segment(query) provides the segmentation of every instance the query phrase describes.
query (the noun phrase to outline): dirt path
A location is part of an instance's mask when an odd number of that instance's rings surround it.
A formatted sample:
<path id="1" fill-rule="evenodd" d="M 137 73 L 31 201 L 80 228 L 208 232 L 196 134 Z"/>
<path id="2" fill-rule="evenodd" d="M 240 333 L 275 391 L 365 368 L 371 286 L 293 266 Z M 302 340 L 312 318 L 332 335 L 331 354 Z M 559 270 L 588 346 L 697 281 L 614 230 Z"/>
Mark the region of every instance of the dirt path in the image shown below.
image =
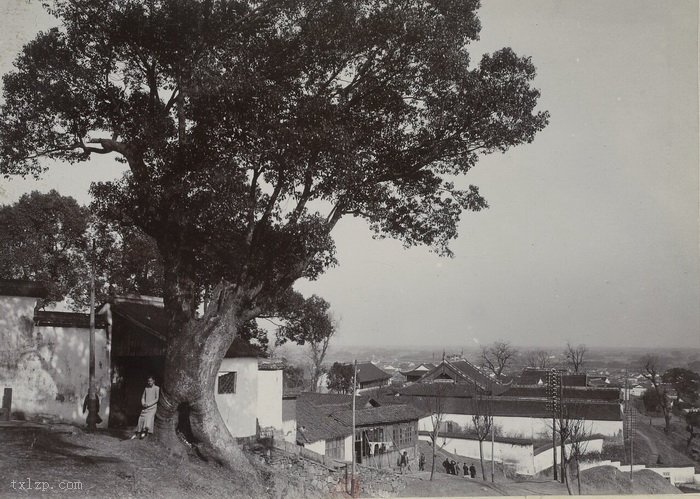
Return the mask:
<path id="1" fill-rule="evenodd" d="M 647 444 L 650 450 L 650 453 L 647 461 L 645 464 L 648 466 L 655 465 L 657 462 L 659 454 L 658 448 L 655 442 L 650 438 L 642 431 L 638 427 L 635 431 L 636 435 L 642 438 Z"/>
<path id="2" fill-rule="evenodd" d="M 565 486 L 561 483 L 550 481 L 497 482 L 493 483 L 476 479 L 469 479 L 441 473 L 436 473 L 432 482 L 429 480 L 430 472 L 412 474 L 407 481 L 407 486 L 402 496 L 407 497 L 444 497 L 467 496 L 499 496 L 566 495 L 567 491 Z"/>

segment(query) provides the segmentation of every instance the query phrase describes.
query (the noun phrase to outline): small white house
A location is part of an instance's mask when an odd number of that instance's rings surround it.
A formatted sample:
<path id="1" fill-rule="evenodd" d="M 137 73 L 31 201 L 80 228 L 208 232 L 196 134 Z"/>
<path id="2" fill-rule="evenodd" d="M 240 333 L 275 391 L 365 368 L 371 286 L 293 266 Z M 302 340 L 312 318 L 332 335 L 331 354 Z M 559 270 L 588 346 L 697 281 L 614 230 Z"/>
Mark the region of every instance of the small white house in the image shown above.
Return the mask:
<path id="1" fill-rule="evenodd" d="M 258 358 L 259 351 L 239 341 L 235 341 L 221 363 L 215 385 L 215 399 L 221 415 L 230 433 L 235 437 L 249 437 L 264 432 L 279 436 L 284 435 L 283 414 L 283 364 Z"/>

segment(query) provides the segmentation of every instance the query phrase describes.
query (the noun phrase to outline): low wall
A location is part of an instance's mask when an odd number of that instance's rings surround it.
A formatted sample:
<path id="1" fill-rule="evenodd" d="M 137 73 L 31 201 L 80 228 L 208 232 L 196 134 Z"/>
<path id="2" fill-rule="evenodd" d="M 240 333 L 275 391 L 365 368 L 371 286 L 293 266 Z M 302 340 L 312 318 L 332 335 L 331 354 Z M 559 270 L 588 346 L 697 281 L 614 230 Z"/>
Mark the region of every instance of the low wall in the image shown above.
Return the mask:
<path id="1" fill-rule="evenodd" d="M 553 461 L 553 452 L 551 447 L 534 455 L 534 472 L 538 473 L 552 467 Z M 584 453 L 602 452 L 603 444 L 603 439 L 592 439 L 587 441 Z M 561 453 L 561 446 L 557 445 L 556 448 L 557 461 L 559 464 Z M 567 456 L 569 456 L 571 452 L 571 444 L 566 444 L 565 449 Z"/>
<path id="2" fill-rule="evenodd" d="M 497 462 L 513 464 L 516 473 L 524 475 L 531 475 L 535 474 L 533 462 L 533 444 L 518 444 L 498 442 L 494 442 L 494 454 L 493 459 Z M 438 446 L 451 453 L 473 459 L 480 459 L 479 443 L 478 439 L 440 436 L 437 442 Z M 491 447 L 491 440 L 483 441 L 483 456 L 485 460 L 492 460 Z M 430 437 L 426 435 L 419 435 L 419 439 L 430 442 Z"/>

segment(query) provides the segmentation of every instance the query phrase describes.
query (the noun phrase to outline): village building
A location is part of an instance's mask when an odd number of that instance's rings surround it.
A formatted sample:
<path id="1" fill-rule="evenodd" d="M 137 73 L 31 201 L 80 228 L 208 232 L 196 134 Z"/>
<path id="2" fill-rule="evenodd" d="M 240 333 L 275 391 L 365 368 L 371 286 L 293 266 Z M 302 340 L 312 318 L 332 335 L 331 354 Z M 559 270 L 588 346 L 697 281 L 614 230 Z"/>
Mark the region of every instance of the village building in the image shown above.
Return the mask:
<path id="1" fill-rule="evenodd" d="M 405 377 L 405 382 L 410 383 L 416 382 L 420 380 L 426 373 L 430 371 L 436 367 L 433 363 L 423 363 L 410 370 L 400 372 Z"/>
<path id="2" fill-rule="evenodd" d="M 490 392 L 501 384 L 493 380 L 473 364 L 465 359 L 457 357 L 458 358 L 444 359 L 438 364 L 426 372 L 423 376 L 416 380 L 422 383 L 436 382 L 466 384 L 476 386 L 479 390 Z"/>
<path id="3" fill-rule="evenodd" d="M 155 376 L 157 382 L 162 380 L 167 336 L 167 322 L 162 299 L 153 297 L 130 295 L 115 298 L 101 307 L 97 314 L 105 319 L 112 342 L 113 374 L 110 426 L 131 426 L 135 424 L 140 413 L 140 396 L 147 376 Z M 283 415 L 283 365 L 261 358 L 262 352 L 256 347 L 237 338 L 226 353 L 218 372 L 215 384 L 215 399 L 223 420 L 232 436 L 241 438 L 257 435 L 262 431 L 279 436 L 284 434 Z"/>
<path id="4" fill-rule="evenodd" d="M 28 418 L 66 421 L 81 424 L 86 421 L 83 406 L 89 387 L 89 316 L 85 314 L 37 310 L 37 303 L 48 295 L 44 285 L 29 281 L 0 280 L 0 388 L 12 388 L 12 417 L 18 419 Z M 109 340 L 105 323 L 98 319 L 95 325 L 95 382 L 103 420 L 98 427 L 106 427 L 105 409 L 110 405 L 110 363 Z"/>
<path id="5" fill-rule="evenodd" d="M 39 310 L 36 304 L 48 294 L 44 286 L 31 281 L 0 280 L 0 388 L 12 388 L 12 418 L 56 420 L 85 425 L 86 414 L 83 407 L 89 388 L 89 314 Z M 100 307 L 95 318 L 95 383 L 100 406 L 98 427 L 119 427 L 136 425 L 141 409 L 141 396 L 148 376 L 154 376 L 157 383 L 162 381 L 166 341 L 168 334 L 162 299 L 142 296 L 127 296 L 116 298 Z M 236 437 L 248 437 L 262 433 L 273 435 L 292 441 L 296 439 L 294 408 L 283 411 L 283 364 L 262 358 L 259 349 L 236 339 L 224 358 L 215 383 L 215 397 L 221 414 L 231 434 Z"/>
<path id="6" fill-rule="evenodd" d="M 392 376 L 379 368 L 370 362 L 357 363 L 357 379 L 358 393 L 361 393 L 365 391 L 383 387 L 389 385 Z"/>
<path id="7" fill-rule="evenodd" d="M 487 407 L 502 435 L 506 437 L 525 438 L 537 441 L 550 431 L 551 417 L 545 387 L 530 386 L 524 387 L 514 386 L 490 395 L 469 384 L 449 383 L 416 383 L 399 389 L 385 389 L 375 397 L 383 404 L 393 403 L 410 404 L 422 410 L 435 412 L 436 400 L 440 401 L 440 409 L 443 414 L 441 431 L 451 432 L 469 429 L 472 425 L 472 416 Z M 591 433 L 612 437 L 622 436 L 623 417 L 620 390 L 615 388 L 564 387 L 563 399 L 572 416 L 585 419 Z M 432 422 L 430 416 L 426 415 L 419 422 L 420 431 L 432 431 Z"/>
<path id="8" fill-rule="evenodd" d="M 351 462 L 353 449 L 357 463 L 380 468 L 395 467 L 401 454 L 406 453 L 410 461 L 416 461 L 418 454 L 418 419 L 426 413 L 409 405 L 401 404 L 380 405 L 366 396 L 356 396 L 355 426 L 355 438 L 352 437 L 352 395 L 304 393 L 297 398 L 297 443 L 320 454 L 341 461 Z"/>

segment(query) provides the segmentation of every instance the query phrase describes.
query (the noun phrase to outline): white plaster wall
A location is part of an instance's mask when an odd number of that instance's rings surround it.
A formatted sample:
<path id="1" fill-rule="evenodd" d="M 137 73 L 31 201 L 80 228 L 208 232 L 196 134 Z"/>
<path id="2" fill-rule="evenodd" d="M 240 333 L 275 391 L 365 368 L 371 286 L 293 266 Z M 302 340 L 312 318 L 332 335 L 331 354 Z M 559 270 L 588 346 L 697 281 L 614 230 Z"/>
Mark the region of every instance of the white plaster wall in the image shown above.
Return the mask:
<path id="1" fill-rule="evenodd" d="M 305 444 L 305 448 L 321 455 L 325 455 L 325 440 L 320 440 L 309 444 Z"/>
<path id="2" fill-rule="evenodd" d="M 344 440 L 345 454 L 344 453 L 345 459 L 343 459 L 347 462 L 351 462 L 352 461 L 353 451 L 353 440 L 352 435 L 348 435 Z"/>
<path id="3" fill-rule="evenodd" d="M 282 424 L 282 431 L 284 440 L 290 443 L 296 443 L 296 437 L 297 427 L 296 420 L 284 420 Z"/>
<path id="4" fill-rule="evenodd" d="M 499 427 L 502 435 L 506 436 L 531 439 L 537 438 L 547 434 L 551 434 L 551 419 L 545 418 L 515 417 L 507 416 L 494 416 L 494 424 Z M 590 430 L 591 434 L 599 434 L 607 436 L 616 436 L 621 435 L 623 425 L 623 421 L 598 421 L 592 420 L 586 422 Z M 443 422 L 452 421 L 458 424 L 463 428 L 472 426 L 472 416 L 461 414 L 445 414 L 443 418 Z M 419 419 L 419 431 L 430 431 L 433 429 L 430 415 Z"/>
<path id="5" fill-rule="evenodd" d="M 525 475 L 534 475 L 533 452 L 533 445 L 522 445 L 499 442 L 494 442 L 494 453 L 495 461 L 515 464 L 517 473 Z M 478 440 L 455 438 L 441 438 L 438 439 L 438 446 L 449 452 L 473 459 L 480 459 L 479 443 Z M 483 454 L 485 460 L 491 460 L 491 440 L 483 441 Z M 424 435 L 420 435 L 418 439 L 423 440 L 430 441 L 429 436 Z"/>
<path id="6" fill-rule="evenodd" d="M 649 469 L 669 480 L 673 485 L 690 483 L 694 483 L 695 468 L 691 466 L 691 467 L 656 468 L 650 467 Z"/>
<path id="7" fill-rule="evenodd" d="M 44 416 L 78 424 L 85 424 L 86 414 L 82 413 L 83 402 L 88 390 L 89 368 L 89 329 L 85 328 L 42 326 L 33 327 L 35 298 L 13 297 L 0 296 L 0 388 L 9 387 L 13 389 L 12 411 L 24 413 L 28 417 Z M 96 383 L 100 400 L 100 415 L 104 422 L 98 426 L 106 427 L 108 418 L 110 379 L 109 353 L 105 329 L 95 329 L 95 365 Z"/>
<path id="8" fill-rule="evenodd" d="M 259 370 L 257 374 L 257 415 L 260 427 L 272 427 L 279 432 L 283 431 L 282 403 L 283 387 L 282 370 Z"/>
<path id="9" fill-rule="evenodd" d="M 534 471 L 537 473 L 551 467 L 553 462 L 553 452 L 551 448 L 534 456 Z M 588 441 L 585 448 L 584 455 L 593 452 L 602 452 L 603 443 L 603 439 L 593 439 Z M 559 462 L 561 454 L 561 446 L 556 446 L 557 460 Z M 565 444 L 565 451 L 569 457 L 571 450 L 571 444 Z"/>
<path id="10" fill-rule="evenodd" d="M 218 375 L 215 385 L 215 399 L 222 417 L 230 433 L 235 437 L 248 437 L 256 434 L 257 391 L 258 387 L 257 377 L 258 373 L 258 364 L 256 358 L 225 358 L 219 369 L 219 374 L 233 371 L 237 372 L 236 394 L 218 394 Z"/>

